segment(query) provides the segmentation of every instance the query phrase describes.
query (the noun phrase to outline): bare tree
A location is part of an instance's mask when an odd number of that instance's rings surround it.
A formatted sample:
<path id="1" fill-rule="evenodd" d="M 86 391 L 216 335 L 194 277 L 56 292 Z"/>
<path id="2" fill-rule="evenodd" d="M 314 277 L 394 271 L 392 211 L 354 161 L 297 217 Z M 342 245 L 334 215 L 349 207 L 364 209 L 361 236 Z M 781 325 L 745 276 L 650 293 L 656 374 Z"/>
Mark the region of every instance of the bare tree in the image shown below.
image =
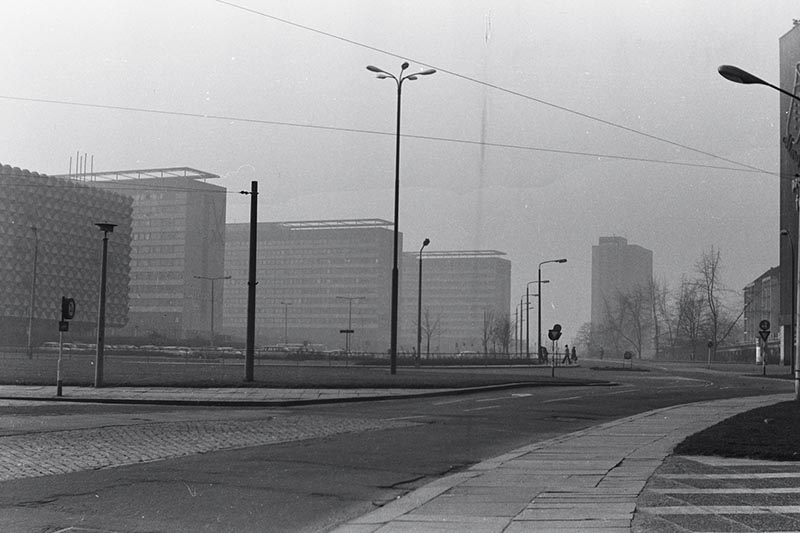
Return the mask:
<path id="1" fill-rule="evenodd" d="M 493 339 L 494 321 L 494 312 L 492 309 L 486 308 L 483 313 L 483 319 L 482 336 L 481 338 L 483 350 L 483 355 L 488 353 L 489 342 Z"/>
<path id="2" fill-rule="evenodd" d="M 512 336 L 512 323 L 508 314 L 507 313 L 503 313 L 498 316 L 495 319 L 493 334 L 495 340 L 500 347 L 500 351 L 505 354 L 508 354 Z"/>
<path id="3" fill-rule="evenodd" d="M 580 326 L 573 338 L 573 346 L 580 346 L 581 352 L 588 354 L 594 349 L 595 342 L 592 336 L 592 322 L 586 322 Z"/>
<path id="4" fill-rule="evenodd" d="M 426 358 L 430 358 L 430 352 L 431 340 L 434 335 L 441 335 L 443 331 L 441 319 L 441 313 L 436 313 L 433 317 L 429 309 L 427 306 L 424 310 L 422 319 L 421 330 L 426 339 Z"/>
<path id="5" fill-rule="evenodd" d="M 703 330 L 703 320 L 704 298 L 696 282 L 689 280 L 684 276 L 681 280 L 676 299 L 676 321 L 675 326 L 676 334 L 675 343 L 691 346 L 690 359 L 694 361 L 696 354 L 696 349 Z"/>

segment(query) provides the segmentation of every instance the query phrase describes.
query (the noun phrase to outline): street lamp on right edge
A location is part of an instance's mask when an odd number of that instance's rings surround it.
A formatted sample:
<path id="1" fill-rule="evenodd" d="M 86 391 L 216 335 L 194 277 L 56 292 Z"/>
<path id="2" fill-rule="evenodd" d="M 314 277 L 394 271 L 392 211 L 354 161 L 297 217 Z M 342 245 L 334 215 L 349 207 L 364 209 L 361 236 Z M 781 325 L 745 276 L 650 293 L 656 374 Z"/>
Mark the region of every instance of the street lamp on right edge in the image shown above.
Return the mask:
<path id="1" fill-rule="evenodd" d="M 718 69 L 719 74 L 730 81 L 742 84 L 755 84 L 767 86 L 795 100 L 800 101 L 800 97 L 765 81 L 752 74 L 737 67 L 729 65 L 721 65 Z M 794 376 L 795 400 L 800 402 L 800 357 L 795 356 L 794 361 L 793 370 Z M 800 324 L 800 297 L 795 297 L 794 319 L 791 321 L 795 324 Z M 795 353 L 800 356 L 800 335 L 793 331 L 795 338 Z M 794 293 L 800 296 L 800 271 L 798 271 Z M 798 217 L 798 235 L 800 235 L 800 217 Z M 796 268 L 800 268 L 800 261 L 796 261 Z M 800 209 L 800 205 L 796 204 L 796 208 Z"/>
<path id="2" fill-rule="evenodd" d="M 537 355 L 541 358 L 542 350 L 541 337 L 542 311 L 542 307 L 541 303 L 543 298 L 542 295 L 542 288 L 541 269 L 542 265 L 550 263 L 567 263 L 566 257 L 561 259 L 549 260 L 538 263 L 538 276 L 537 280 L 538 286 L 538 328 Z"/>

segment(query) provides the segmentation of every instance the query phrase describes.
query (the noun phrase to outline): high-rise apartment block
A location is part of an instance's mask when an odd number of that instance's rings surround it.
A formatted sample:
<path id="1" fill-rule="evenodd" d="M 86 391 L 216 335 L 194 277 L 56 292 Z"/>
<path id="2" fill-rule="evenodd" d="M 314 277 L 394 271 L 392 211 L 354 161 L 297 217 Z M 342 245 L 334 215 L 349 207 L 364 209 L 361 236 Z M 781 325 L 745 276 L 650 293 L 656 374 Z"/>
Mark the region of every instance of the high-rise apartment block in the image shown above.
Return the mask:
<path id="1" fill-rule="evenodd" d="M 604 350 L 620 347 L 608 345 L 614 341 L 603 338 L 605 333 L 611 332 L 613 339 L 617 337 L 610 328 L 620 328 L 620 305 L 621 297 L 632 297 L 637 294 L 646 295 L 653 277 L 653 255 L 651 251 L 640 246 L 628 244 L 626 238 L 616 236 L 599 238 L 599 244 L 592 247 L 591 321 L 593 342 L 601 346 L 591 346 L 592 351 L 604 345 Z"/>
<path id="2" fill-rule="evenodd" d="M 74 298 L 76 309 L 67 338 L 91 339 L 96 332 L 100 287 L 103 235 L 96 223 L 117 224 L 108 242 L 105 321 L 108 327 L 123 327 L 128 319 L 132 202 L 129 197 L 109 191 L 96 189 L 76 180 L 49 176 L 2 164 L 0 171 L 0 260 L 0 336 L 7 345 L 24 345 L 27 341 L 28 326 L 32 326 L 33 345 L 58 337 L 62 297 Z"/>
<path id="3" fill-rule="evenodd" d="M 402 304 L 400 311 L 401 323 L 400 348 L 408 353 L 416 349 L 418 313 L 422 330 L 421 352 L 427 353 L 429 337 L 431 352 L 450 353 L 465 351 L 483 352 L 484 339 L 488 340 L 488 328 L 492 328 L 497 320 L 509 319 L 511 262 L 503 257 L 504 253 L 492 250 L 424 252 L 422 256 L 422 308 L 419 310 L 419 253 L 409 252 L 403 254 L 403 267 L 401 275 Z M 492 339 L 486 349 L 496 344 Z"/>
<path id="4" fill-rule="evenodd" d="M 346 337 L 342 330 L 353 329 L 349 348 L 356 351 L 385 352 L 389 347 L 393 230 L 390 222 L 377 219 L 357 219 L 262 223 L 257 225 L 255 342 L 260 345 L 304 344 L 311 349 L 345 348 Z M 250 224 L 235 223 L 226 225 L 225 275 L 231 277 L 225 281 L 224 318 L 224 331 L 239 340 L 246 337 Z"/>
<path id="5" fill-rule="evenodd" d="M 133 201 L 130 283 L 130 320 L 124 329 L 113 334 L 140 337 L 159 336 L 173 340 L 210 336 L 212 322 L 222 325 L 223 283 L 211 281 L 223 276 L 225 239 L 226 189 L 206 182 L 219 176 L 190 168 L 180 167 L 140 170 L 114 171 L 82 175 L 82 179 L 93 186 L 128 195 Z"/>

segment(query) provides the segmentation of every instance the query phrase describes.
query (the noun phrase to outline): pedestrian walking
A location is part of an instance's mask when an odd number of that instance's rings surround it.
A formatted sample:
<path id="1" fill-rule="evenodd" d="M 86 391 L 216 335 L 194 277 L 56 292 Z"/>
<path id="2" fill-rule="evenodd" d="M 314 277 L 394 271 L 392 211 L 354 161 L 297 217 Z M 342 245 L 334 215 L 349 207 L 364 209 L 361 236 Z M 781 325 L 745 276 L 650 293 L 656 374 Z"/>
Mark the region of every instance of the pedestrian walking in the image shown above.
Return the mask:
<path id="1" fill-rule="evenodd" d="M 562 360 L 562 364 L 570 364 L 570 355 L 569 346 L 565 344 L 565 348 L 564 356 Z"/>
<path id="2" fill-rule="evenodd" d="M 573 364 L 576 364 L 577 362 L 577 358 L 576 349 L 574 345 L 573 346 L 571 350 L 571 359 Z"/>

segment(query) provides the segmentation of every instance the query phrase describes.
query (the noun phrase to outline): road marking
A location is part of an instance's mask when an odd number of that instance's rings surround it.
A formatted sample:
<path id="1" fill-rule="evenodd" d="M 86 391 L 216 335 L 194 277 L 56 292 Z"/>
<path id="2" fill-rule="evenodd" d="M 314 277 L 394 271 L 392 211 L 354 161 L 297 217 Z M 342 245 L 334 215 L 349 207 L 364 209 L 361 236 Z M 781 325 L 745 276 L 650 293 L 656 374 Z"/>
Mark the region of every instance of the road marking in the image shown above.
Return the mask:
<path id="1" fill-rule="evenodd" d="M 669 479 L 695 479 L 699 480 L 708 479 L 771 479 L 800 478 L 800 472 L 763 472 L 761 473 L 743 473 L 721 474 L 702 474 L 698 473 L 684 474 L 659 474 L 658 477 Z"/>
<path id="2" fill-rule="evenodd" d="M 706 505 L 704 506 L 677 506 L 655 507 L 637 507 L 637 511 L 658 515 L 716 515 L 723 514 L 727 515 L 736 514 L 769 514 L 773 513 L 788 514 L 795 514 L 800 513 L 800 506 L 793 505 L 779 506 L 720 506 Z"/>
<path id="3" fill-rule="evenodd" d="M 478 411 L 482 410 L 495 409 L 502 407 L 498 405 L 494 406 L 490 406 L 475 408 L 469 409 L 465 409 L 464 412 Z"/>
<path id="4" fill-rule="evenodd" d="M 575 396 L 571 397 L 563 398 L 558 398 L 549 400 L 545 400 L 539 403 L 551 403 L 570 400 L 579 399 L 586 397 L 584 396 Z"/>
<path id="5" fill-rule="evenodd" d="M 514 393 L 510 395 L 515 398 L 521 398 L 533 396 L 532 394 L 528 393 Z"/>
<path id="6" fill-rule="evenodd" d="M 652 492 L 660 494 L 683 494 L 687 495 L 694 494 L 789 494 L 800 493 L 800 487 L 779 487 L 777 488 L 708 488 L 704 489 L 696 488 L 661 488 L 647 489 L 648 492 Z"/>

